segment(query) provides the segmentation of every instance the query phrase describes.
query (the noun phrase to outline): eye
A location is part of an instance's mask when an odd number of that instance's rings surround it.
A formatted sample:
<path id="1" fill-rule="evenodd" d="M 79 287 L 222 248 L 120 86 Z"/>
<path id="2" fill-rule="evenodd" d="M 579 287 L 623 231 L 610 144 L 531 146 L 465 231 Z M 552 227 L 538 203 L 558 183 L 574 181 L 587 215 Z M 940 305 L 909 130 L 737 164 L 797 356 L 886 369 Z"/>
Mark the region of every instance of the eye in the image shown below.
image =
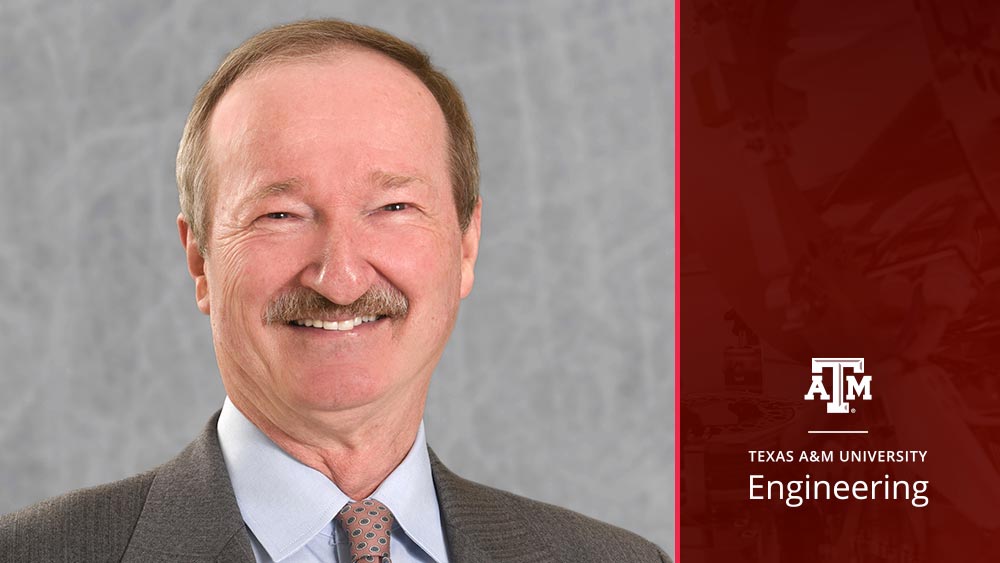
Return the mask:
<path id="1" fill-rule="evenodd" d="M 288 212 L 272 212 L 264 215 L 263 217 L 269 219 L 279 220 L 291 218 L 292 214 Z"/>
<path id="2" fill-rule="evenodd" d="M 405 203 L 392 203 L 382 207 L 382 210 L 391 212 L 402 211 L 408 208 L 408 205 Z"/>

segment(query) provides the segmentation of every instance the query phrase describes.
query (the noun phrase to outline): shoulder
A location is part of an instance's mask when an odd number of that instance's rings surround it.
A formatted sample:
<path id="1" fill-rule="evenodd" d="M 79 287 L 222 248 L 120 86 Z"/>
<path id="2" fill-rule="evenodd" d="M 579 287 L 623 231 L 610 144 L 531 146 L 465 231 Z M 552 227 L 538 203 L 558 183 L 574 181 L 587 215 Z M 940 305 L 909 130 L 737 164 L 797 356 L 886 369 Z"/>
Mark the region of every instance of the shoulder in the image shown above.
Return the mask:
<path id="1" fill-rule="evenodd" d="M 465 536 L 462 539 L 489 553 L 503 553 L 513 557 L 514 544 L 523 544 L 528 552 L 544 545 L 558 561 L 628 561 L 660 563 L 669 561 L 669 557 L 653 543 L 634 533 L 563 508 L 469 481 L 453 474 L 432 453 L 432 466 L 444 521 L 449 534 Z"/>
<path id="2" fill-rule="evenodd" d="M 668 557 L 656 545 L 635 533 L 564 508 L 490 488 L 490 494 L 504 498 L 503 502 L 524 519 L 525 525 L 534 528 L 535 532 L 544 538 L 547 544 L 554 547 L 560 560 L 590 561 L 600 554 L 596 560 L 621 560 L 649 562 L 669 561 Z"/>
<path id="3" fill-rule="evenodd" d="M 118 560 L 124 552 L 142 509 L 155 473 L 150 471 L 120 481 L 75 491 L 53 498 L 0 517 L 0 553 L 14 556 L 13 561 L 75 561 Z"/>

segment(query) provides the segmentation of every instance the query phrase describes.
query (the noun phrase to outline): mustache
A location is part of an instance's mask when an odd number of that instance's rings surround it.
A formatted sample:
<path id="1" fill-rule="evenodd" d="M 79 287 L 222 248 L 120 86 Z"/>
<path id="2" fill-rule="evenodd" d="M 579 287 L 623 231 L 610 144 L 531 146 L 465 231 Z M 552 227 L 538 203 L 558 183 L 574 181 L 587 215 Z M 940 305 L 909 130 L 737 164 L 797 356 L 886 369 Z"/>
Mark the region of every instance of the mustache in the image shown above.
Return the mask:
<path id="1" fill-rule="evenodd" d="M 405 317 L 408 311 L 408 301 L 401 291 L 391 286 L 373 286 L 355 301 L 346 305 L 341 305 L 331 301 L 314 290 L 302 287 L 296 288 L 280 295 L 269 304 L 263 318 L 265 324 L 284 323 L 306 319 L 324 319 L 365 316 Z"/>

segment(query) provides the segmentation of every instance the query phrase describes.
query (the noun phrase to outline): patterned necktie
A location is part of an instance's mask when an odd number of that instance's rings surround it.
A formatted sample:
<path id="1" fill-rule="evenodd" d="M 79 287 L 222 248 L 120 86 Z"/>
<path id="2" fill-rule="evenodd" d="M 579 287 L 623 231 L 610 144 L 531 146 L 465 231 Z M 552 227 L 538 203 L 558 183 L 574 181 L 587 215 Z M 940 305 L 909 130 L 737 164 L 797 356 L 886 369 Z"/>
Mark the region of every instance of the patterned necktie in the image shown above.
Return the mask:
<path id="1" fill-rule="evenodd" d="M 389 541 L 393 519 L 393 515 L 386 506 L 376 499 L 369 499 L 346 504 L 339 513 L 337 517 L 345 530 L 350 543 L 351 563 L 363 562 L 384 563 L 391 563 L 389 555 Z"/>

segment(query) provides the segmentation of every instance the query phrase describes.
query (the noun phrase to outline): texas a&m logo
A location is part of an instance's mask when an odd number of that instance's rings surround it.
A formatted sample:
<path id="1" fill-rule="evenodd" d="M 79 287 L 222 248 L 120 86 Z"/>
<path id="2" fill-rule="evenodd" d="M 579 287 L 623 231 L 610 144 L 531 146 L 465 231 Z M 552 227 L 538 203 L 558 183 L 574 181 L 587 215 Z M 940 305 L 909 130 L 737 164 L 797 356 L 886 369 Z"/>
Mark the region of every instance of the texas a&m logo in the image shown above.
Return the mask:
<path id="1" fill-rule="evenodd" d="M 859 398 L 863 400 L 871 400 L 871 382 L 872 376 L 863 374 L 864 368 L 864 358 L 812 358 L 812 381 L 808 391 L 805 396 L 805 400 L 814 400 L 817 396 L 822 400 L 827 401 L 827 413 L 843 413 L 854 412 L 847 401 Z M 832 372 L 832 393 L 828 393 L 823 380 L 823 374 L 824 368 L 830 368 Z M 850 368 L 854 374 L 844 374 L 844 368 Z"/>

